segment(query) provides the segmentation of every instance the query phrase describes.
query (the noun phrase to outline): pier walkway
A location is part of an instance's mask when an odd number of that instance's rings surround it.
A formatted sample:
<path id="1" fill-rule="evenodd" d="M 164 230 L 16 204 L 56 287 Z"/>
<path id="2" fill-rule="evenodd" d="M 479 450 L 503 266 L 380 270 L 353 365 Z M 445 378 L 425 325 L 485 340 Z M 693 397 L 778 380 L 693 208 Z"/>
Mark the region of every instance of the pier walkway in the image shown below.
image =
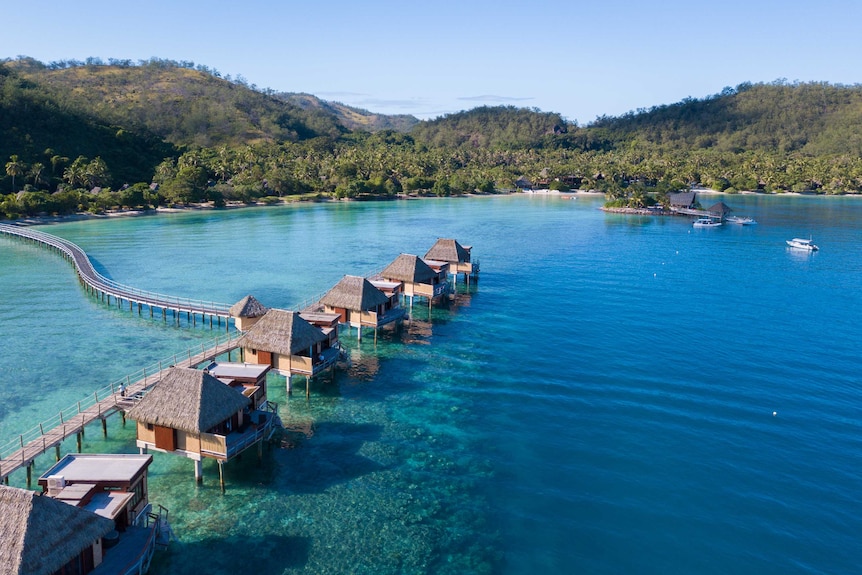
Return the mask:
<path id="1" fill-rule="evenodd" d="M 124 413 L 130 408 L 153 386 L 162 378 L 164 372 L 171 367 L 195 367 L 237 349 L 237 342 L 242 334 L 230 333 L 197 348 L 190 349 L 184 354 L 176 354 L 154 365 L 131 374 L 98 390 L 75 405 L 60 411 L 57 415 L 0 447 L 0 481 L 5 482 L 10 474 L 22 468 L 27 468 L 27 484 L 30 485 L 33 461 L 53 447 L 57 450 L 57 461 L 60 457 L 60 444 L 73 435 L 77 436 L 77 448 L 80 453 L 85 426 L 98 420 L 102 422 L 103 433 L 107 433 L 106 418 L 118 412 Z"/>
<path id="2" fill-rule="evenodd" d="M 142 290 L 115 282 L 96 271 L 85 251 L 72 242 L 53 235 L 26 227 L 0 223 L 0 233 L 38 243 L 44 246 L 57 251 L 74 265 L 79 279 L 86 289 L 110 305 L 112 296 L 120 308 L 123 301 L 127 302 L 130 312 L 137 303 L 139 315 L 143 306 L 148 306 L 152 318 L 154 309 L 160 309 L 166 321 L 168 309 L 173 312 L 175 319 L 179 320 L 179 314 L 185 313 L 190 320 L 200 314 L 203 322 L 209 315 L 211 326 L 214 318 L 218 318 L 218 325 L 223 317 L 227 328 L 230 319 L 229 304 L 175 297 Z"/>

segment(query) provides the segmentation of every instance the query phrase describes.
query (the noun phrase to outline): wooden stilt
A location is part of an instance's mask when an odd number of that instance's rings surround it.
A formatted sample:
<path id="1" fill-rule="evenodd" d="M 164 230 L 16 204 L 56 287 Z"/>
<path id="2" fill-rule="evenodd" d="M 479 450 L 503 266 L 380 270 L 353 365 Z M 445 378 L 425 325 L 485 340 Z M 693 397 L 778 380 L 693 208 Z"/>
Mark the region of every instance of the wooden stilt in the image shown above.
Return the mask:
<path id="1" fill-rule="evenodd" d="M 219 459 L 218 463 L 221 492 L 223 495 L 225 492 L 225 483 L 223 466 L 223 462 Z"/>
<path id="2" fill-rule="evenodd" d="M 258 441 L 257 450 L 258 459 L 258 463 L 262 463 L 263 445 L 263 441 Z"/>
<path id="3" fill-rule="evenodd" d="M 77 452 L 80 453 L 82 452 L 82 433 L 80 432 L 76 434 L 77 444 Z"/>
<path id="4" fill-rule="evenodd" d="M 291 380 L 291 376 L 289 373 L 286 377 L 286 391 L 288 395 L 292 394 Z"/>
<path id="5" fill-rule="evenodd" d="M 196 483 L 200 484 L 203 482 L 203 478 L 202 461 L 197 459 L 194 463 L 195 463 L 195 477 Z"/>
<path id="6" fill-rule="evenodd" d="M 61 458 L 61 451 L 60 444 L 57 444 L 55 447 L 55 453 L 56 461 L 59 461 Z"/>
<path id="7" fill-rule="evenodd" d="M 307 399 L 310 398 L 310 376 L 306 376 L 306 395 Z"/>
<path id="8" fill-rule="evenodd" d="M 107 430 L 107 421 L 105 418 L 101 419 L 103 434 L 103 436 L 107 438 L 108 435 Z"/>
<path id="9" fill-rule="evenodd" d="M 121 415 L 122 425 L 124 428 L 126 425 L 126 420 L 125 411 L 121 411 Z"/>
<path id="10" fill-rule="evenodd" d="M 26 471 L 26 482 L 27 488 L 30 488 L 32 483 L 32 469 L 33 463 L 31 462 L 27 464 Z"/>

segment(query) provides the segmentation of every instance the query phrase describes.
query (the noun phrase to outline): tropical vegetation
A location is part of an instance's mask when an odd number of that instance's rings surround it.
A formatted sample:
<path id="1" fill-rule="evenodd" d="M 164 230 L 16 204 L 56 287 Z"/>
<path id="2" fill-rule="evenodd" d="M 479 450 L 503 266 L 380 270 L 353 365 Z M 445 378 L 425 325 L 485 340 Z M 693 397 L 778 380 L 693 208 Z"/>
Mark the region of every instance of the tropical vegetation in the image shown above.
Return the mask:
<path id="1" fill-rule="evenodd" d="M 642 206 L 665 200 L 669 192 L 698 184 L 723 191 L 802 192 L 833 194 L 862 192 L 862 87 L 811 83 L 742 84 L 712 96 L 634 111 L 619 117 L 601 117 L 583 127 L 554 113 L 514 107 L 481 107 L 423 122 L 409 116 L 384 117 L 305 94 L 275 93 L 194 63 L 155 59 L 137 62 L 95 59 L 42 63 L 26 57 L 0 61 L 0 154 L 6 170 L 0 173 L 0 214 L 6 218 L 204 202 L 278 202 L 290 198 L 387 199 L 402 194 L 447 196 L 468 193 L 491 193 L 531 186 L 601 190 L 616 205 Z"/>

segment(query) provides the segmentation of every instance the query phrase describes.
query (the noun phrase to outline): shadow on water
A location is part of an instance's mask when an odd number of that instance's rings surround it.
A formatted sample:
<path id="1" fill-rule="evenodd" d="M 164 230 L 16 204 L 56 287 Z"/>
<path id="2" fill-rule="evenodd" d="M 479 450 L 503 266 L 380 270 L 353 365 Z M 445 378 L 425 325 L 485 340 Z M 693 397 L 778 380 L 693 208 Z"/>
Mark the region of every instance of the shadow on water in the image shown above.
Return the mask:
<path id="1" fill-rule="evenodd" d="M 257 575 L 280 575 L 287 569 L 304 567 L 308 561 L 311 542 L 308 537 L 289 537 L 276 535 L 256 536 L 235 535 L 223 538 L 212 538 L 194 542 L 172 542 L 168 550 L 155 554 L 150 571 L 154 573 L 169 573 L 173 575 L 207 573 L 214 575 L 221 573 L 228 574 L 253 571 Z"/>
<path id="2" fill-rule="evenodd" d="M 386 467 L 358 453 L 365 443 L 379 440 L 382 433 L 382 426 L 370 424 L 354 424 L 339 422 L 327 422 L 318 424 L 315 428 L 315 443 L 313 451 L 301 448 L 277 450 L 273 452 L 278 466 L 283 468 L 280 473 L 282 485 L 293 492 L 304 493 L 322 493 L 334 485 L 344 483 L 386 469 Z"/>

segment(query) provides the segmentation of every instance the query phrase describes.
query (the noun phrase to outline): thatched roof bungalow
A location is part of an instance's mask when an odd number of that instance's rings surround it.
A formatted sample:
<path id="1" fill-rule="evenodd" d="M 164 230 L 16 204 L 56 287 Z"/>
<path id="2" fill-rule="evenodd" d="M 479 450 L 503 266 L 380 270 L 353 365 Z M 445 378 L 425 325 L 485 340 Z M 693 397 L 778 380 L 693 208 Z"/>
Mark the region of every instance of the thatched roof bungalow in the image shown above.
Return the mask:
<path id="1" fill-rule="evenodd" d="M 723 202 L 719 201 L 708 208 L 706 211 L 709 212 L 712 217 L 721 219 L 723 220 L 727 215 L 733 211 L 728 205 Z"/>
<path id="2" fill-rule="evenodd" d="M 236 329 L 243 331 L 250 329 L 269 309 L 251 295 L 247 295 L 229 309 L 229 313 L 234 319 Z"/>
<path id="3" fill-rule="evenodd" d="M 429 264 L 415 255 L 401 254 L 380 273 L 381 277 L 387 280 L 401 282 L 403 286 L 402 291 L 405 296 L 413 297 L 418 296 L 425 297 L 430 300 L 446 293 L 448 286 L 448 263 L 442 262 L 434 262 L 442 264 L 436 269 L 432 268 Z"/>
<path id="4" fill-rule="evenodd" d="M 360 331 L 361 338 L 361 327 L 370 327 L 377 328 L 402 318 L 405 312 L 400 306 L 398 289 L 392 290 L 390 297 L 376 287 L 367 278 L 346 275 L 320 299 L 325 312 L 339 314 L 341 322 L 357 327 Z"/>
<path id="5" fill-rule="evenodd" d="M 103 538 L 114 529 L 114 523 L 110 520 L 87 511 L 32 491 L 0 485 L 0 573 L 14 575 L 49 575 L 65 572 L 87 574 L 103 562 Z"/>
<path id="6" fill-rule="evenodd" d="M 474 267 L 471 261 L 471 246 L 463 246 L 454 239 L 448 239 L 440 238 L 425 255 L 423 259 L 428 260 L 435 260 L 449 263 L 449 271 L 457 276 L 458 273 L 464 273 L 468 276 L 474 273 Z"/>
<path id="7" fill-rule="evenodd" d="M 271 309 L 237 342 L 243 352 L 245 360 L 251 363 L 270 365 L 279 372 L 288 376 L 296 374 L 312 376 L 334 363 L 338 358 L 337 339 L 337 331 L 330 328 L 328 333 L 305 320 L 299 312 Z"/>
<path id="8" fill-rule="evenodd" d="M 201 458 L 208 457 L 221 462 L 227 461 L 271 434 L 275 413 L 259 411 L 246 411 L 252 401 L 241 392 L 223 383 L 205 371 L 188 368 L 173 367 L 125 415 L 137 423 L 137 445 L 143 454 L 149 449 L 180 454 L 196 461 L 196 479 L 201 479 Z"/>

